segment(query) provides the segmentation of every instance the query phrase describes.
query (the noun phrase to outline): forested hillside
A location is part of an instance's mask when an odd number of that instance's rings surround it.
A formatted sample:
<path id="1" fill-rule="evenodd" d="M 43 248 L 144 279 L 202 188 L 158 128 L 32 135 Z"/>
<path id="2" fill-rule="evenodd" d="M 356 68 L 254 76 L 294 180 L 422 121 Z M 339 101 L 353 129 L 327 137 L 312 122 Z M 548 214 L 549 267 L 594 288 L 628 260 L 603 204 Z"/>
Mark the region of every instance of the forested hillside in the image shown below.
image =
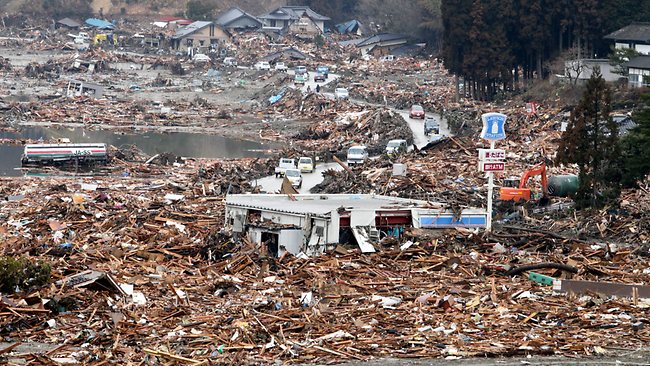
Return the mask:
<path id="1" fill-rule="evenodd" d="M 520 74 L 524 79 L 545 78 L 549 76 L 551 69 L 550 61 L 565 53 L 567 57 L 606 58 L 610 46 L 603 36 L 634 21 L 650 21 L 650 1 L 624 0 L 443 0 L 441 6 L 444 29 L 443 55 L 447 67 L 451 72 L 464 78 L 469 93 L 475 98 L 490 99 L 500 90 L 510 90 L 518 86 Z"/>

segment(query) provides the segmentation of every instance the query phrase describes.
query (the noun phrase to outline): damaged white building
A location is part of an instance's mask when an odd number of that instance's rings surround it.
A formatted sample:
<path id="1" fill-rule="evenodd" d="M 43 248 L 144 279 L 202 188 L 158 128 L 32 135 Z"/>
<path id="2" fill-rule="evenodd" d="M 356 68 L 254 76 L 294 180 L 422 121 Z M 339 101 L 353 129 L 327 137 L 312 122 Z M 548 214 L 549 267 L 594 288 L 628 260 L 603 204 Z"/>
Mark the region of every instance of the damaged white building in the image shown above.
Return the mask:
<path id="1" fill-rule="evenodd" d="M 238 235 L 248 235 L 249 239 L 256 243 L 268 243 L 270 254 L 280 257 L 285 251 L 294 254 L 318 255 L 334 247 L 340 243 L 357 243 L 363 252 L 375 252 L 374 244 L 386 236 L 399 236 L 406 228 L 482 228 L 486 226 L 487 214 L 483 209 L 467 209 L 457 212 L 447 209 L 443 205 L 420 200 L 363 194 L 314 194 L 288 195 L 264 194 L 242 194 L 226 196 L 226 224 Z"/>

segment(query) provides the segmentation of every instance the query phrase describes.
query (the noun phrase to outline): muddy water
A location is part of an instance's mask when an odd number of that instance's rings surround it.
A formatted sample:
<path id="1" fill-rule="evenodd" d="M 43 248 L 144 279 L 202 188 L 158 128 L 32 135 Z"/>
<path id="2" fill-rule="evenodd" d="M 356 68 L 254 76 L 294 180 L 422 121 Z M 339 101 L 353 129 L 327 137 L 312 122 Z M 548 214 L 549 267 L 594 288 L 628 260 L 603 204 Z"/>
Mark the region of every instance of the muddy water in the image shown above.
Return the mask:
<path id="1" fill-rule="evenodd" d="M 106 130 L 90 131 L 77 128 L 62 128 L 22 127 L 19 132 L 0 132 L 0 138 L 22 139 L 47 139 L 68 138 L 72 143 L 93 142 L 106 143 L 118 147 L 126 145 L 135 145 L 146 154 L 153 155 L 160 153 L 169 152 L 178 156 L 202 158 L 229 158 L 262 157 L 267 156 L 268 150 L 278 146 L 257 142 L 196 133 L 176 132 L 165 133 L 149 132 L 138 134 L 123 134 L 118 132 Z M 14 169 L 20 167 L 20 159 L 23 148 L 19 146 L 0 145 L 0 176 L 18 176 L 23 174 Z"/>

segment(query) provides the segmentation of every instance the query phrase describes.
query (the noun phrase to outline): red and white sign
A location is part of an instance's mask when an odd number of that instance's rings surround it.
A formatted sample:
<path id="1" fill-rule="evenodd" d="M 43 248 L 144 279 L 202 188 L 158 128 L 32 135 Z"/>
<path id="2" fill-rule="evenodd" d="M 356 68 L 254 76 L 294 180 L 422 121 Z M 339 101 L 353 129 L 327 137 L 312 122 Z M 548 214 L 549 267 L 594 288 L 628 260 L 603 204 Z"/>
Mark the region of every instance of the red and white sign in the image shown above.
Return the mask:
<path id="1" fill-rule="evenodd" d="M 505 160 L 506 156 L 506 154 L 505 150 L 501 149 L 479 149 L 479 160 L 483 161 L 486 160 Z"/>
<path id="2" fill-rule="evenodd" d="M 493 161 L 480 161 L 479 164 L 479 171 L 484 172 L 498 172 L 505 171 L 505 162 Z"/>
<path id="3" fill-rule="evenodd" d="M 530 103 L 526 103 L 526 111 L 529 116 L 536 115 L 537 111 L 537 108 L 538 104 L 534 102 L 528 102 Z"/>

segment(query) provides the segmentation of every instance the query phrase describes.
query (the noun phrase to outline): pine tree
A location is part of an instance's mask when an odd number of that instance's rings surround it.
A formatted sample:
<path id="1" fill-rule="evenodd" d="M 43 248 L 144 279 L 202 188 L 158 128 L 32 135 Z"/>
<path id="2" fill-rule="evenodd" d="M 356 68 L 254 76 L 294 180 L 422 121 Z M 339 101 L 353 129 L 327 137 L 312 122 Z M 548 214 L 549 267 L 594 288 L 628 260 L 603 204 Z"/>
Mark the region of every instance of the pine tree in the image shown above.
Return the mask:
<path id="1" fill-rule="evenodd" d="M 623 184 L 626 186 L 635 186 L 638 180 L 644 179 L 650 172 L 650 93 L 642 95 L 643 102 L 638 110 L 632 115 L 632 119 L 637 125 L 621 140 L 624 163 Z"/>
<path id="2" fill-rule="evenodd" d="M 557 162 L 563 164 L 578 164 L 580 184 L 576 197 L 576 206 L 581 207 L 598 207 L 608 203 L 617 198 L 620 192 L 621 175 L 619 146 L 618 141 L 618 127 L 610 115 L 611 109 L 611 92 L 600 72 L 599 68 L 594 68 L 591 78 L 587 82 L 586 89 L 578 106 L 572 111 L 568 128 L 562 137 L 557 156 Z"/>

